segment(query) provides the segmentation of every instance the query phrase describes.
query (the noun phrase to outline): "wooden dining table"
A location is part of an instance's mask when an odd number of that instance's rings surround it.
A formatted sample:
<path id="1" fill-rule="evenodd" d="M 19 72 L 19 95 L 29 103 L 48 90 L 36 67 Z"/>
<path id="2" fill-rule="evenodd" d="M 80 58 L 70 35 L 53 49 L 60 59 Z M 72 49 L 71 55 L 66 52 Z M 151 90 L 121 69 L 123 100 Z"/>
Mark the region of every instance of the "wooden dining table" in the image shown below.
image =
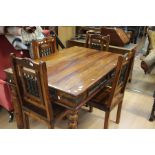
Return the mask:
<path id="1" fill-rule="evenodd" d="M 78 116 L 78 112 L 81 108 L 84 105 L 95 95 L 104 87 L 105 87 L 110 79 L 117 64 L 119 54 L 109 52 L 105 51 L 100 51 L 93 49 L 82 47 L 74 46 L 74 47 L 63 49 L 62 51 L 52 54 L 52 55 L 35 60 L 37 62 L 42 61 L 46 62 L 48 78 L 48 83 L 51 99 L 55 101 L 55 103 L 60 105 L 69 109 L 69 128 L 77 128 Z M 13 102 L 16 120 L 17 124 L 17 128 L 24 128 L 24 124 L 23 121 L 21 104 L 19 100 L 14 82 L 12 70 L 13 69 L 9 68 L 5 70 L 7 77 L 7 81 L 11 87 L 11 91 Z"/>

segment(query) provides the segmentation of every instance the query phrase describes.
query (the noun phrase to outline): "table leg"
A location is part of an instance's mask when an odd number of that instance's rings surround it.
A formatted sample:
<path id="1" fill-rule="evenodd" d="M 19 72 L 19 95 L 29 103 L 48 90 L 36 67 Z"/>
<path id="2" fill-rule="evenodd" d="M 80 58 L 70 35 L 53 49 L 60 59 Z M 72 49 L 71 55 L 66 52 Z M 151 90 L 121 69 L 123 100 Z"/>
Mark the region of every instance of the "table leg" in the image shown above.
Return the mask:
<path id="1" fill-rule="evenodd" d="M 69 128 L 72 129 L 77 129 L 78 125 L 78 111 L 76 110 L 72 110 L 74 111 L 70 111 L 69 116 Z"/>

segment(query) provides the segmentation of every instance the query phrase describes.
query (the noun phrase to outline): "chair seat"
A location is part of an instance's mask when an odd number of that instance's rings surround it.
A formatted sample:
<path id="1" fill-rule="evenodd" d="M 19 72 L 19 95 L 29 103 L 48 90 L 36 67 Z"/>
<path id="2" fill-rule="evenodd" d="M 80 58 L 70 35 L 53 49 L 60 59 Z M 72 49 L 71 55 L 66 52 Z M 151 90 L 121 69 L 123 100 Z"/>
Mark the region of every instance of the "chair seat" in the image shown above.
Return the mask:
<path id="1" fill-rule="evenodd" d="M 92 98 L 89 102 L 90 105 L 104 111 L 108 111 L 114 107 L 118 102 L 122 101 L 123 97 L 123 94 L 120 94 L 120 93 L 115 96 L 112 102 L 111 107 L 108 105 L 108 98 L 110 97 L 110 93 L 111 89 L 110 87 L 108 88 L 103 88 L 97 95 Z"/>
<path id="2" fill-rule="evenodd" d="M 38 114 L 42 116 L 42 119 L 46 120 L 47 119 L 46 112 L 44 109 L 41 109 L 29 103 L 27 103 L 23 105 L 23 107 L 26 112 L 30 114 L 32 113 L 34 114 L 35 112 L 35 115 L 39 115 Z M 56 104 L 52 103 L 53 113 L 54 120 L 61 120 L 67 113 L 69 111 L 65 108 Z"/>

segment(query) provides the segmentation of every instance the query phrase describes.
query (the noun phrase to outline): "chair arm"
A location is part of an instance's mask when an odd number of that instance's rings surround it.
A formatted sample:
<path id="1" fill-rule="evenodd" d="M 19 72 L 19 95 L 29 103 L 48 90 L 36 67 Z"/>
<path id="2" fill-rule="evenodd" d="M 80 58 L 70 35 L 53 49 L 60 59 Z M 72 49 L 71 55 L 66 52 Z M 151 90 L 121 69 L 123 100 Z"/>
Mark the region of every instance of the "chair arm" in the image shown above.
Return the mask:
<path id="1" fill-rule="evenodd" d="M 149 54 L 145 57 L 141 63 L 141 67 L 144 71 L 146 73 L 150 71 L 152 67 L 155 63 L 155 49 L 151 50 Z"/>
<path id="2" fill-rule="evenodd" d="M 155 49 L 153 50 L 150 51 L 150 52 L 143 60 L 147 65 L 149 68 L 155 63 Z"/>

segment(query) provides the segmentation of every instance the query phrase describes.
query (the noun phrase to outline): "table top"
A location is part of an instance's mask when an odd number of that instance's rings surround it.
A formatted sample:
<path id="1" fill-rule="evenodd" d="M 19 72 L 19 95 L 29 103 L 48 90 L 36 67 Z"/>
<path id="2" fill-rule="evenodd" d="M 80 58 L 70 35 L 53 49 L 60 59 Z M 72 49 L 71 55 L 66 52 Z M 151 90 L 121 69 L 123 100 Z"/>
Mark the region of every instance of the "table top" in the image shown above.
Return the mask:
<path id="1" fill-rule="evenodd" d="M 52 87 L 72 95 L 77 96 L 82 93 L 100 79 L 112 70 L 116 65 L 119 54 L 116 54 L 108 52 L 101 52 L 97 50 L 81 47 L 79 47 L 75 46 L 70 48 L 62 50 L 61 52 L 50 55 L 52 56 L 42 58 L 41 60 L 46 61 L 48 77 L 48 85 Z"/>
<path id="2" fill-rule="evenodd" d="M 61 91 L 74 96 L 77 96 L 84 92 L 103 77 L 116 67 L 117 62 L 119 54 L 103 51 L 98 51 L 98 50 L 81 47 L 73 46 L 75 47 L 68 48 L 61 51 L 57 53 L 55 53 L 47 57 L 44 57 L 39 60 L 36 60 L 37 62 L 41 60 L 46 61 L 48 78 L 48 86 Z M 12 71 L 9 69 L 4 71 L 9 72 Z"/>

